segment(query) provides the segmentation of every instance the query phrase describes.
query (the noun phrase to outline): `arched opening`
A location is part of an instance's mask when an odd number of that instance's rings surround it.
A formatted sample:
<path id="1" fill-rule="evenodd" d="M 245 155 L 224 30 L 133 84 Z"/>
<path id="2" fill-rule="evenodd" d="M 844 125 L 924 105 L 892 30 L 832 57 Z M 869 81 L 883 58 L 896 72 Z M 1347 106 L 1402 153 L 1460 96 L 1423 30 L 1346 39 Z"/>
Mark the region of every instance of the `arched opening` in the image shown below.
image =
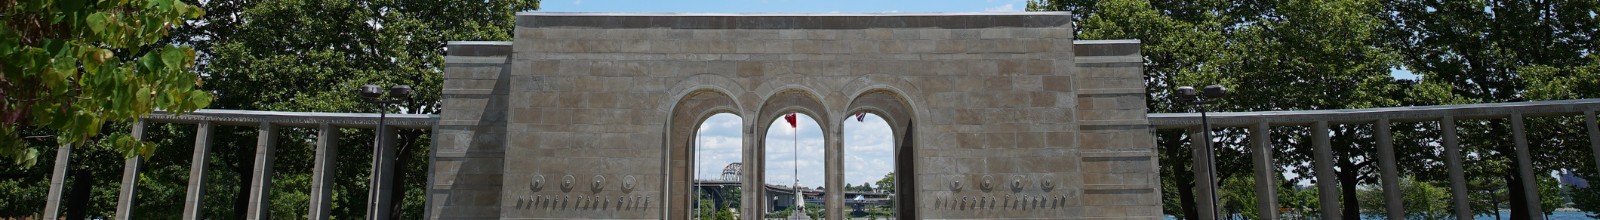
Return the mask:
<path id="1" fill-rule="evenodd" d="M 893 180 L 891 184 L 893 191 L 888 195 L 888 205 L 891 209 L 892 218 L 899 219 L 917 219 L 916 211 L 918 198 L 916 194 L 917 178 L 915 155 L 915 145 L 916 135 L 914 123 L 915 115 L 906 99 L 897 92 L 887 89 L 873 89 L 864 91 L 855 97 L 847 108 L 847 113 L 866 113 L 868 117 L 875 116 L 887 125 L 891 146 L 892 170 L 888 176 Z M 846 158 L 850 158 L 855 151 L 847 149 Z M 856 120 L 853 114 L 848 120 Z M 852 132 L 849 128 L 845 132 Z"/>
<path id="2" fill-rule="evenodd" d="M 894 203 L 895 187 L 894 183 L 895 153 L 895 143 L 894 132 L 886 121 L 879 114 L 862 111 L 845 118 L 841 123 L 843 127 L 844 178 L 845 184 L 844 188 L 845 218 L 860 218 L 879 219 L 895 217 Z"/>
<path id="3" fill-rule="evenodd" d="M 742 190 L 741 182 L 743 137 L 741 132 L 742 120 L 739 116 L 729 113 L 720 113 L 709 117 L 697 125 L 691 158 L 694 185 L 691 187 L 693 219 L 732 219 L 740 213 Z"/>
<path id="4" fill-rule="evenodd" d="M 770 122 L 763 140 L 765 152 L 764 159 L 765 200 L 767 205 L 762 217 L 769 218 L 785 218 L 801 215 L 814 219 L 824 218 L 826 214 L 825 185 L 826 180 L 824 135 L 822 128 L 812 116 L 804 113 L 792 112 L 783 114 Z"/>
<path id="5" fill-rule="evenodd" d="M 734 99 L 719 90 L 704 89 L 688 93 L 675 105 L 667 126 L 668 131 L 667 144 L 668 155 L 664 165 L 664 172 L 668 175 L 664 193 L 664 204 L 668 206 L 663 219 L 690 219 L 696 217 L 699 210 L 700 193 L 703 188 L 696 184 L 700 167 L 704 166 L 723 167 L 710 165 L 696 165 L 709 163 L 698 160 L 713 158 L 699 157 L 695 155 L 704 155 L 703 149 L 710 150 L 710 146 L 702 147 L 705 141 L 728 141 L 724 139 L 699 139 L 702 129 L 729 130 L 734 137 L 738 137 L 743 127 L 738 115 L 730 114 L 740 112 Z M 719 121 L 730 119 L 736 122 L 730 130 L 720 126 L 727 122 L 717 123 L 712 121 L 713 117 Z M 736 138 L 731 150 L 737 152 L 744 147 L 742 138 Z"/>

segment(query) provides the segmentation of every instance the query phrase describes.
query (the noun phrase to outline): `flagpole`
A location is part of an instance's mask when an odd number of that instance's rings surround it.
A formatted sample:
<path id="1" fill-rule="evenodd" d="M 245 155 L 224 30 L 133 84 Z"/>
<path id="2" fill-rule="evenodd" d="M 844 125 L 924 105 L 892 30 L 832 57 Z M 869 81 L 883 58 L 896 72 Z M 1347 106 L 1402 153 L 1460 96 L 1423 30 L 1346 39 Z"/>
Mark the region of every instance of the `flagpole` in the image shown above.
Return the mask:
<path id="1" fill-rule="evenodd" d="M 793 186 L 795 195 L 797 200 L 795 207 L 804 207 L 803 199 L 803 195 L 800 191 L 798 181 L 799 181 L 798 172 L 798 124 L 796 120 L 792 125 L 793 133 L 794 159 L 794 173 L 795 181 Z"/>
<path id="2" fill-rule="evenodd" d="M 689 209 L 694 211 L 694 218 L 707 218 L 699 212 L 700 207 L 699 206 L 699 183 L 697 183 L 699 178 L 699 166 L 701 166 L 701 161 L 699 161 L 699 149 L 704 141 L 699 136 L 699 131 L 694 131 L 694 148 L 690 148 L 694 151 L 694 169 L 691 169 L 690 174 L 690 187 L 693 188 L 694 195 L 690 202 L 694 202 L 694 209 Z"/>

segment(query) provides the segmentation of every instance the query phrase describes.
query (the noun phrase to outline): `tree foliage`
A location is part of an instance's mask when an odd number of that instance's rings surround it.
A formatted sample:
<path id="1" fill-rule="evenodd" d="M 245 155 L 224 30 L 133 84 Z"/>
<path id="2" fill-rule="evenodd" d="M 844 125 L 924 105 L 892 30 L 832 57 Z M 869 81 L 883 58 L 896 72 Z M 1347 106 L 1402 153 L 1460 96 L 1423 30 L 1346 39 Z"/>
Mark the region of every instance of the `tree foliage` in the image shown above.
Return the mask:
<path id="1" fill-rule="evenodd" d="M 1179 86 L 1227 85 L 1231 96 L 1212 105 L 1213 111 L 1256 111 L 1334 109 L 1590 98 L 1600 97 L 1600 58 L 1595 58 L 1598 2 L 1587 0 L 1523 1 L 1474 0 L 1464 1 L 1403 0 L 1395 1 L 1349 0 L 1327 1 L 1283 0 L 1225 1 L 1221 0 L 1036 0 L 1028 2 L 1029 11 L 1071 11 L 1078 26 L 1078 39 L 1140 39 L 1143 58 L 1149 110 L 1157 113 L 1194 111 L 1173 101 L 1171 90 Z M 1499 193 L 1502 203 L 1517 203 L 1522 198 L 1506 120 L 1459 120 L 1469 175 L 1475 182 L 1497 177 L 1505 191 Z M 1335 170 L 1341 195 L 1345 216 L 1357 216 L 1358 208 L 1374 201 L 1357 198 L 1357 185 L 1378 183 L 1372 125 L 1336 124 L 1332 127 Z M 1567 168 L 1593 173 L 1587 154 L 1568 153 L 1586 150 L 1579 120 L 1571 117 L 1528 118 L 1528 132 L 1536 174 Z M 1195 214 L 1190 170 L 1190 138 L 1183 131 L 1167 130 L 1156 132 L 1163 183 L 1164 213 L 1183 218 Z M 1401 175 L 1415 175 L 1419 181 L 1437 183 L 1445 181 L 1438 123 L 1393 123 Z M 1288 126 L 1273 128 L 1273 144 L 1278 165 L 1299 177 L 1283 184 L 1320 181 L 1312 178 L 1310 132 L 1306 127 Z M 1217 131 L 1219 180 L 1249 173 L 1249 130 L 1220 127 Z M 1418 78 L 1395 78 L 1394 72 L 1415 73 Z M 1224 182 L 1222 188 L 1244 182 Z M 1514 206 L 1513 213 L 1527 212 Z"/>
<path id="2" fill-rule="evenodd" d="M 131 43 L 114 45 L 98 39 L 78 39 L 69 45 L 95 45 L 112 52 L 126 74 L 101 74 L 92 76 L 118 76 L 157 91 L 185 81 L 193 89 L 215 98 L 209 108 L 317 112 L 376 112 L 432 114 L 438 111 L 445 41 L 458 40 L 510 40 L 516 12 L 538 9 L 537 0 L 448 1 L 444 0 L 344 0 L 322 1 L 286 0 L 261 1 L 139 0 L 124 1 L 50 0 L 44 1 L 0 1 L 6 33 L 23 32 L 4 36 L 45 36 L 65 40 L 97 31 L 70 29 L 72 24 L 94 21 L 88 17 L 98 11 L 110 16 L 105 34 L 119 36 Z M 142 148 L 148 155 L 141 171 L 134 219 L 176 219 L 182 204 L 194 125 L 151 124 L 145 138 L 154 148 Z M 211 169 L 206 178 L 203 219 L 242 219 L 246 208 L 256 133 L 251 127 L 217 126 L 212 139 Z M 82 205 L 65 209 L 69 216 L 107 216 L 116 200 L 117 183 L 122 163 L 110 153 L 90 148 L 124 138 L 98 138 L 74 149 L 65 203 Z M 371 130 L 342 129 L 334 177 L 333 218 L 360 218 L 364 213 L 373 136 Z M 305 218 L 314 145 L 308 138 L 281 138 L 277 146 L 270 214 L 275 218 Z M 421 219 L 428 138 L 425 131 L 401 129 L 398 133 L 394 207 L 390 207 L 396 219 Z M 362 84 L 411 85 L 417 90 L 412 101 L 385 108 L 359 101 L 353 90 Z M 145 109 L 182 110 L 189 106 L 161 106 L 170 99 L 164 91 L 151 96 Z M 182 70 L 188 79 L 156 81 L 154 77 L 178 72 L 148 72 L 141 65 Z M 34 184 L 0 185 L 0 192 L 18 191 L 20 196 L 44 191 Z M 141 98 L 111 98 L 79 99 L 78 104 L 124 103 L 130 106 Z M 0 84 L 14 85 L 12 56 L 9 49 L 0 66 L 6 72 Z M 315 137 L 315 129 L 280 128 L 281 137 Z M 0 203 L 0 216 L 34 212 L 43 205 L 29 205 L 30 209 L 10 209 L 10 203 Z M 48 178 L 47 169 L 0 170 L 0 175 L 25 174 Z M 165 58 L 143 62 L 145 57 L 161 58 L 175 50 L 189 59 L 170 66 Z M 85 4 L 81 14 L 61 13 L 59 7 Z M 24 137 L 52 134 L 26 127 L 16 131 Z M 12 42 L 49 51 L 46 44 L 6 39 L 0 43 Z M 5 107 L 13 107 L 13 87 L 4 87 Z M 60 14 L 59 25 L 39 15 Z M 37 121 L 38 116 L 24 112 L 22 119 Z M 114 93 L 131 97 L 149 91 Z M 126 130 L 126 124 L 109 121 L 105 123 Z M 50 6 L 43 9 L 21 8 L 34 5 Z M 38 23 L 44 29 L 19 26 Z M 47 149 L 32 145 L 30 153 Z M 105 119 L 122 117 L 101 112 Z M 170 5 L 172 14 L 158 14 Z M 195 87 L 203 78 L 205 87 Z"/>
<path id="3" fill-rule="evenodd" d="M 39 151 L 25 146 L 24 138 L 54 137 L 54 144 L 80 143 L 97 134 L 107 122 L 130 121 L 159 109 L 180 113 L 206 107 L 213 97 L 199 88 L 200 82 L 193 70 L 195 51 L 189 47 L 159 42 L 167 36 L 169 30 L 203 14 L 203 10 L 185 3 L 168 0 L 101 1 L 93 0 L 62 0 L 58 1 L 0 1 L 0 48 L 0 155 L 15 163 L 32 165 Z M 113 136 L 113 141 L 128 154 L 150 154 L 154 145 L 142 144 L 126 136 Z M 27 129 L 47 129 L 51 134 L 26 137 L 20 136 Z"/>
<path id="4" fill-rule="evenodd" d="M 214 108 L 309 112 L 381 112 L 419 114 L 438 114 L 445 42 L 467 40 L 510 40 L 516 12 L 538 9 L 538 0 L 455 1 L 451 0 L 392 0 L 266 1 L 246 0 L 193 2 L 211 11 L 192 27 L 175 30 L 173 41 L 195 46 L 202 56 L 199 64 L 210 89 L 218 96 Z M 372 149 L 373 134 L 368 130 L 343 130 L 334 191 L 333 213 L 336 218 L 359 218 L 366 209 L 365 199 L 371 156 L 365 149 Z M 399 130 L 397 135 L 393 206 L 389 208 L 395 219 L 421 219 L 428 138 L 427 132 L 419 130 Z M 313 145 L 307 139 L 286 139 L 279 143 L 274 183 L 294 190 L 272 190 L 273 214 L 296 217 L 305 211 Z M 383 86 L 410 85 L 416 90 L 409 101 L 388 107 L 363 102 L 353 91 L 365 83 Z M 248 154 L 229 154 L 213 159 L 222 179 L 247 183 L 253 166 Z M 231 200 L 208 206 L 207 216 L 242 218 L 245 200 Z M 216 141 L 253 144 L 255 132 L 248 130 L 230 130 L 216 134 Z M 248 197 L 246 187 L 208 187 L 211 195 L 231 195 L 235 198 Z M 310 136 L 315 131 L 307 129 L 285 129 L 282 136 Z M 308 161 L 303 164 L 284 160 Z"/>

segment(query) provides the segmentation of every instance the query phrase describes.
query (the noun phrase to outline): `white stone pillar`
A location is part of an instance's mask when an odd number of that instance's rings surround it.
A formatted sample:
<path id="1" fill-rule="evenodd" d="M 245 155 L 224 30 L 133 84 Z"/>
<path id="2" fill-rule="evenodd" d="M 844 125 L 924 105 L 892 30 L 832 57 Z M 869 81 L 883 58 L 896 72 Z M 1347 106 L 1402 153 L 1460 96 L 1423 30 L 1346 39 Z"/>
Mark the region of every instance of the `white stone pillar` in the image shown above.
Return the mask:
<path id="1" fill-rule="evenodd" d="M 379 126 L 375 131 L 376 136 L 379 141 L 375 146 L 373 158 L 373 165 L 368 197 L 367 220 L 377 220 L 390 219 L 390 208 L 393 195 L 388 194 L 392 186 L 392 177 L 395 154 L 394 144 L 395 140 L 392 128 L 385 126 Z"/>
<path id="2" fill-rule="evenodd" d="M 1515 145 L 1515 152 L 1517 157 L 1518 173 L 1524 194 L 1525 203 L 1523 208 L 1526 208 L 1529 219 L 1538 220 L 1544 218 L 1537 184 L 1535 179 L 1537 175 L 1534 173 L 1525 128 L 1524 117 L 1519 113 L 1515 113 L 1510 116 L 1512 126 Z"/>
<path id="3" fill-rule="evenodd" d="M 213 127 L 211 121 L 204 121 L 197 124 L 194 147 L 191 158 L 191 163 L 182 219 L 189 220 L 201 219 L 201 205 L 203 204 L 204 184 L 208 169 L 210 140 L 212 136 Z"/>
<path id="4" fill-rule="evenodd" d="M 1452 200 L 1455 208 L 1454 212 L 1458 220 L 1471 220 L 1473 217 L 1470 207 L 1468 194 L 1463 166 L 1462 149 L 1459 145 L 1457 131 L 1453 117 L 1446 116 L 1441 119 L 1440 124 L 1443 131 L 1441 135 L 1444 143 L 1446 160 L 1451 186 Z"/>
<path id="5" fill-rule="evenodd" d="M 59 213 L 66 172 L 69 166 L 69 161 L 72 144 L 68 144 L 58 147 L 55 160 L 47 196 L 47 203 L 43 214 L 45 219 L 59 219 Z"/>
<path id="6" fill-rule="evenodd" d="M 333 180 L 336 176 L 337 145 L 340 133 L 337 127 L 324 123 L 319 125 L 313 169 L 313 177 L 309 201 L 310 205 L 307 219 L 318 220 L 324 220 L 329 218 L 331 210 Z"/>
<path id="7" fill-rule="evenodd" d="M 125 160 L 123 174 L 115 213 L 112 219 L 121 220 L 131 219 L 131 213 L 136 192 L 138 172 L 142 165 L 143 156 L 135 155 Z M 145 122 L 140 120 L 133 123 L 131 133 L 135 141 L 143 141 Z"/>
<path id="8" fill-rule="evenodd" d="M 1380 119 L 1373 124 L 1378 151 L 1379 168 L 1388 219 L 1405 219 L 1404 205 L 1401 199 L 1397 166 L 1394 151 L 1391 129 L 1391 124 L 1389 119 Z"/>
<path id="9" fill-rule="evenodd" d="M 748 112 L 741 117 L 742 142 L 741 159 L 742 163 L 741 172 L 741 200 L 740 215 L 743 220 L 759 220 L 763 219 L 768 199 L 764 189 L 764 182 L 763 177 L 764 169 L 761 165 L 765 160 L 761 143 L 763 139 L 757 136 L 755 120 L 757 114 Z"/>
<path id="10" fill-rule="evenodd" d="M 844 201 L 844 167 L 843 163 L 844 157 L 844 151 L 842 143 L 842 129 L 843 119 L 823 119 L 828 121 L 822 121 L 817 123 L 827 125 L 823 127 L 823 131 L 825 142 L 825 200 L 826 219 L 843 219 L 845 210 Z"/>
<path id="11" fill-rule="evenodd" d="M 1318 190 L 1319 200 L 1322 215 L 1322 219 L 1341 219 L 1342 214 L 1340 210 L 1338 180 L 1334 173 L 1333 164 L 1333 153 L 1331 149 L 1329 123 L 1326 121 L 1317 121 L 1310 131 L 1313 137 L 1314 157 L 1314 173 Z"/>
<path id="12" fill-rule="evenodd" d="M 1585 117 L 1586 125 L 1588 132 L 1589 140 L 1592 152 L 1597 166 L 1600 166 L 1600 125 L 1597 125 L 1596 112 L 1594 111 L 1585 111 Z"/>
<path id="13" fill-rule="evenodd" d="M 249 188 L 249 194 L 246 219 L 254 220 L 269 219 L 270 205 L 269 199 L 272 180 L 271 181 L 277 135 L 277 130 L 274 125 L 263 121 L 258 127 L 258 140 L 254 157 L 251 181 Z"/>
<path id="14" fill-rule="evenodd" d="M 1255 173 L 1255 186 L 1256 198 L 1259 214 L 1264 219 L 1277 219 L 1278 204 L 1276 198 L 1277 179 L 1281 176 L 1276 171 L 1273 156 L 1274 152 L 1270 138 L 1271 132 L 1269 124 L 1263 122 L 1256 124 L 1251 134 L 1252 140 L 1255 146 L 1252 163 Z"/>
<path id="15" fill-rule="evenodd" d="M 1198 219 L 1205 220 L 1214 220 L 1217 212 L 1216 206 L 1212 199 L 1215 194 L 1213 186 L 1217 183 L 1212 177 L 1212 168 L 1207 156 L 1212 155 L 1207 143 L 1211 140 L 1206 140 L 1203 132 L 1208 132 L 1199 127 L 1190 128 L 1190 145 L 1192 150 L 1193 166 L 1192 168 L 1195 181 L 1195 197 L 1196 209 L 1198 209 Z"/>

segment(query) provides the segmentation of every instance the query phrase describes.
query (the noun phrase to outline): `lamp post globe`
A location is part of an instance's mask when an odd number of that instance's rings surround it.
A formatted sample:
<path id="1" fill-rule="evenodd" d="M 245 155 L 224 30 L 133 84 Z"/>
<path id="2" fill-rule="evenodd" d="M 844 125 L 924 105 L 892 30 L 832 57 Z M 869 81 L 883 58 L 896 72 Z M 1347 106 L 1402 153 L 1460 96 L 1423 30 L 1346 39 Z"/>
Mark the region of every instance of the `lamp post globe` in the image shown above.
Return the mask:
<path id="1" fill-rule="evenodd" d="M 362 86 L 359 90 L 360 95 L 365 98 L 370 99 L 376 99 L 382 96 L 384 92 L 379 86 L 370 84 Z"/>
<path id="2" fill-rule="evenodd" d="M 1206 98 L 1222 98 L 1226 96 L 1226 88 L 1220 85 L 1215 85 L 1205 86 L 1204 91 Z"/>
<path id="3" fill-rule="evenodd" d="M 396 85 L 391 87 L 389 92 L 391 97 L 397 99 L 409 99 L 412 94 L 412 90 L 411 86 L 407 85 Z"/>

